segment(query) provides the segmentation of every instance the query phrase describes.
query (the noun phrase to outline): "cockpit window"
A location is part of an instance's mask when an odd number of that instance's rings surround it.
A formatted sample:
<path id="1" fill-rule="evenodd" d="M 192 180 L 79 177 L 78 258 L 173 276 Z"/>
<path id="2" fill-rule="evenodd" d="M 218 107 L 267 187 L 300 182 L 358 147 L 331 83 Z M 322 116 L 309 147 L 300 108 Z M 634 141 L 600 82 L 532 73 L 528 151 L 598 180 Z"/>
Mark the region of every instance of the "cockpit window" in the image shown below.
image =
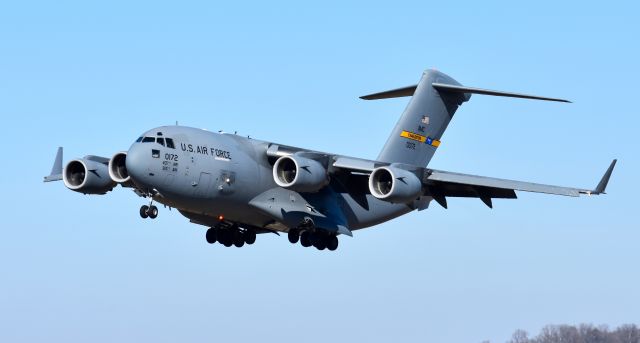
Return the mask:
<path id="1" fill-rule="evenodd" d="M 142 139 L 142 143 L 155 142 L 155 137 L 145 137 Z"/>
<path id="2" fill-rule="evenodd" d="M 136 141 L 136 143 L 138 143 L 142 141 L 143 139 L 143 137 L 139 137 Z"/>
<path id="3" fill-rule="evenodd" d="M 166 138 L 166 145 L 168 148 L 175 149 L 175 147 L 173 139 L 169 138 Z"/>
<path id="4" fill-rule="evenodd" d="M 165 141 L 164 138 L 160 137 L 158 137 L 156 141 L 158 143 L 163 146 L 165 145 Z"/>

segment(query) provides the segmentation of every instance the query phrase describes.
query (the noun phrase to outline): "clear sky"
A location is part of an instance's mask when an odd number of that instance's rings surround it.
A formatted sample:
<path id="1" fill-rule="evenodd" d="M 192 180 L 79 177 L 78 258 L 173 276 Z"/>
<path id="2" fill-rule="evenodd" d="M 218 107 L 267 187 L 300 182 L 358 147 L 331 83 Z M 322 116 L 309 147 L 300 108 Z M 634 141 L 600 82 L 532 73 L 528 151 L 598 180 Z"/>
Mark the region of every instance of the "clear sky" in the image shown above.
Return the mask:
<path id="1" fill-rule="evenodd" d="M 640 320 L 640 257 L 638 120 L 640 8 L 633 1 L 581 2 L 401 2 L 259 2 L 4 1 L 0 6 L 0 115 L 3 131 L 0 209 L 0 342 L 278 341 L 459 342 L 505 341 L 517 327 L 533 332 L 548 324 L 588 322 L 613 326 Z M 192 225 L 175 211 L 162 210 L 156 221 L 139 219 L 138 208 L 145 201 L 121 187 L 105 196 L 85 196 L 67 190 L 62 183 L 42 184 L 42 177 L 49 172 L 57 146 L 65 146 L 65 160 L 90 154 L 106 156 L 127 148 L 140 133 L 155 126 L 176 123 L 215 130 L 234 131 L 257 138 L 352 156 L 375 158 L 408 100 L 362 101 L 357 96 L 416 83 L 425 68 L 444 70 L 464 85 L 568 98 L 573 104 L 475 96 L 457 112 L 431 165 L 439 169 L 579 187 L 594 187 L 612 158 L 620 159 L 605 196 L 570 198 L 520 193 L 518 200 L 496 200 L 492 211 L 477 199 L 449 199 L 449 210 L 434 206 L 342 239 L 338 252 L 330 253 L 290 245 L 285 236 L 261 235 L 255 245 L 239 249 L 206 244 L 203 227 Z"/>

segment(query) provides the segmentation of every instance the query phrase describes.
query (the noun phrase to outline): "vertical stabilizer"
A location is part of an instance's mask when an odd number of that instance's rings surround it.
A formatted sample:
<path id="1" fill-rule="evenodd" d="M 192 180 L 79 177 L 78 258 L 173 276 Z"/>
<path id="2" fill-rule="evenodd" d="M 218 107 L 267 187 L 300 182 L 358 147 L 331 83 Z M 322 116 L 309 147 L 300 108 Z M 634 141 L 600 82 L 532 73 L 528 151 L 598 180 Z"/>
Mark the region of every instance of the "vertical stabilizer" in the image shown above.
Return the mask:
<path id="1" fill-rule="evenodd" d="M 394 163 L 404 163 L 423 167 L 428 164 L 440 144 L 440 140 L 455 112 L 459 106 L 470 98 L 470 93 L 442 92 L 433 87 L 432 84 L 461 85 L 453 79 L 445 74 L 435 70 L 427 70 L 423 74 L 421 79 L 417 86 L 412 86 L 386 92 L 378 93 L 363 97 L 363 99 L 378 99 L 413 95 L 378 157 L 379 161 Z"/>

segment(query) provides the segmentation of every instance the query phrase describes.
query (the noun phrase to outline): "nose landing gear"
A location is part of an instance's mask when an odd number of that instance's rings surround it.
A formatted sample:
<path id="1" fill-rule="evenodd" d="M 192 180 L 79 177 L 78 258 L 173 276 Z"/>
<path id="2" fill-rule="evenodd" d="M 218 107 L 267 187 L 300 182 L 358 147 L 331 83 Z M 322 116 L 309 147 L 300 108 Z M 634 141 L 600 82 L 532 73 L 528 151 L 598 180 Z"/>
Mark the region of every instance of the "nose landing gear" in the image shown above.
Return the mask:
<path id="1" fill-rule="evenodd" d="M 158 215 L 158 209 L 156 206 L 152 205 L 151 206 L 143 205 L 140 209 L 140 216 L 143 218 L 148 218 L 155 219 Z"/>
<path id="2" fill-rule="evenodd" d="M 145 219 L 148 218 L 155 219 L 158 215 L 159 212 L 157 207 L 152 204 L 152 201 L 149 205 L 145 205 L 141 206 L 139 213 L 141 217 L 141 218 Z"/>

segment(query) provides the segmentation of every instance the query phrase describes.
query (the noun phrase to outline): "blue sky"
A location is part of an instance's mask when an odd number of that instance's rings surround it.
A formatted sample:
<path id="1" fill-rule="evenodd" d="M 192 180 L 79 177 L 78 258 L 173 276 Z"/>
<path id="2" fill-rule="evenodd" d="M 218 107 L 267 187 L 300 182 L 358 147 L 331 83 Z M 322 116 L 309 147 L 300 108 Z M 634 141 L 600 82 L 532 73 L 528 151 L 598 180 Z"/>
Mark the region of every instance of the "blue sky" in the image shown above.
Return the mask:
<path id="1" fill-rule="evenodd" d="M 630 1 L 598 4 L 548 1 L 525 3 L 503 2 L 317 2 L 219 3 L 205 2 L 20 2 L 0 4 L 0 115 L 4 126 L 0 238 L 0 342 L 65 341 L 154 341 L 159 342 L 220 340 L 309 341 L 421 341 L 456 342 L 505 341 L 517 327 L 535 332 L 545 324 L 589 322 L 614 326 L 640 319 L 640 225 L 638 221 L 638 81 L 638 6 Z M 605 196 L 579 199 L 520 193 L 518 200 L 496 200 L 492 211 L 474 199 L 450 199 L 448 211 L 436 206 L 346 237 L 335 254 L 290 245 L 284 237 L 260 236 L 254 246 L 240 249 L 206 245 L 203 228 L 190 224 L 175 211 L 162 211 L 157 221 L 141 220 L 136 213 L 143 200 L 121 187 L 105 197 L 80 195 L 66 190 L 62 184 L 43 184 L 40 179 L 49 172 L 57 146 L 65 146 L 65 160 L 89 154 L 108 156 L 127 148 L 140 133 L 152 127 L 175 123 L 215 130 L 234 131 L 257 138 L 352 156 L 375 158 L 408 100 L 362 101 L 357 96 L 416 83 L 424 69 L 431 67 L 444 71 L 465 85 L 569 98 L 573 105 L 476 96 L 457 112 L 431 165 L 435 168 L 491 176 L 593 188 L 613 157 L 620 160 Z"/>

